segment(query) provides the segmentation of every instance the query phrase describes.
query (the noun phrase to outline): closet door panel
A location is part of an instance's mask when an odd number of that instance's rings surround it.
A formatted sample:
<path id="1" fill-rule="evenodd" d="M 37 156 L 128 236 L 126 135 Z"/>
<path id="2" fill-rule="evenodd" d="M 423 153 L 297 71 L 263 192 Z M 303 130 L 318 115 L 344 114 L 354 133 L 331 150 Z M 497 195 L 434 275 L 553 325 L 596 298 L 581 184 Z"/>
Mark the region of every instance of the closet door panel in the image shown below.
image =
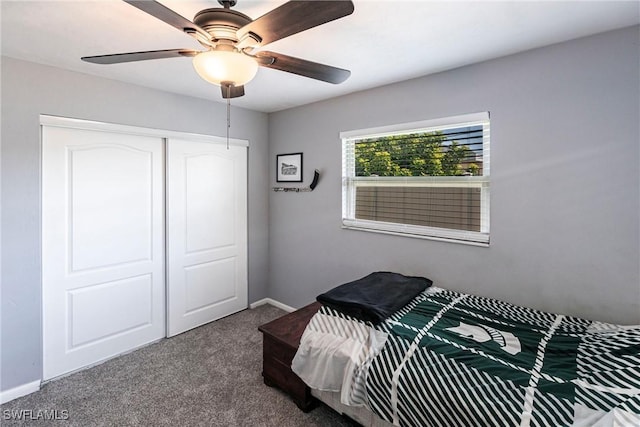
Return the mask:
<path id="1" fill-rule="evenodd" d="M 49 379 L 101 361 L 163 337 L 165 333 L 164 167 L 163 139 L 159 138 L 89 130 L 43 126 L 42 198 L 43 224 L 43 327 L 44 379 Z"/>
<path id="2" fill-rule="evenodd" d="M 232 146 L 176 139 L 169 139 L 167 147 L 167 156 L 168 284 L 168 335 L 172 336 L 246 308 L 248 296 L 247 283 L 247 147 Z"/>

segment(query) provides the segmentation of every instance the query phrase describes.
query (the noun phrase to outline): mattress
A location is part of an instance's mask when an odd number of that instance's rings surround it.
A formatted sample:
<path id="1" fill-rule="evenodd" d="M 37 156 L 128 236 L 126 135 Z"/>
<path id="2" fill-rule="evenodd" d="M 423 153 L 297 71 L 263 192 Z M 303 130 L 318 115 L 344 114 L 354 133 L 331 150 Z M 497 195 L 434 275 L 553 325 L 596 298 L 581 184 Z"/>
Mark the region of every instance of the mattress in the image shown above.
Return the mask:
<path id="1" fill-rule="evenodd" d="M 325 306 L 310 320 L 291 368 L 318 393 L 325 392 L 340 396 L 340 404 L 354 407 L 364 407 L 386 422 L 400 426 L 496 426 L 640 426 L 640 327 L 615 325 L 524 308 L 496 300 L 433 287 L 422 293 L 403 308 L 378 325 L 358 320 Z"/>

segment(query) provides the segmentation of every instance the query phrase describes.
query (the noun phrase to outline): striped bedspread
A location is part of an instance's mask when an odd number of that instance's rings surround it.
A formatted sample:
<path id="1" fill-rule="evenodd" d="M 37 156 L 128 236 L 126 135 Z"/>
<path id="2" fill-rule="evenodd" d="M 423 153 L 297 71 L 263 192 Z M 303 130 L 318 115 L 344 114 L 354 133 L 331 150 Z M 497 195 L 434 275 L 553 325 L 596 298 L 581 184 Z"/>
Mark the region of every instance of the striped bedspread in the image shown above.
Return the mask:
<path id="1" fill-rule="evenodd" d="M 341 392 L 341 402 L 351 405 L 365 405 L 382 418 L 398 426 L 640 426 L 640 327 L 625 327 L 533 310 L 490 299 L 431 287 L 377 327 L 354 319 L 323 306 L 307 327 L 292 366 L 295 372 L 313 388 Z M 332 378 L 332 384 L 326 384 L 324 378 Z"/>

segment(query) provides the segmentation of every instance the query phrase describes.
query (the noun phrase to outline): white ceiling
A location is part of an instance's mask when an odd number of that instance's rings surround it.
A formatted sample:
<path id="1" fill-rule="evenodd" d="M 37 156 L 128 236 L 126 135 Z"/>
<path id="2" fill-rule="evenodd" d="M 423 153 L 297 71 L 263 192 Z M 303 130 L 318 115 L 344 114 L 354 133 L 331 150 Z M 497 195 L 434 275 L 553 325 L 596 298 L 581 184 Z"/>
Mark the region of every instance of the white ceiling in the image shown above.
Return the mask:
<path id="1" fill-rule="evenodd" d="M 265 49 L 352 70 L 352 76 L 343 84 L 333 85 L 262 67 L 256 78 L 245 86 L 246 96 L 232 100 L 233 105 L 266 112 L 271 112 L 441 71 L 571 39 L 640 23 L 640 1 L 450 1 L 354 0 L 355 12 L 349 16 L 268 45 Z M 99 65 L 82 62 L 79 57 L 114 53 L 179 48 L 200 49 L 200 45 L 187 35 L 119 0 L 14 1 L 1 0 L 1 46 L 3 55 L 191 96 L 222 102 L 219 88 L 205 82 L 194 72 L 189 57 L 111 65 Z M 219 6 L 216 0 L 160 0 L 167 6 L 190 20 L 201 9 Z M 282 0 L 240 0 L 234 9 L 256 18 L 286 1 Z"/>

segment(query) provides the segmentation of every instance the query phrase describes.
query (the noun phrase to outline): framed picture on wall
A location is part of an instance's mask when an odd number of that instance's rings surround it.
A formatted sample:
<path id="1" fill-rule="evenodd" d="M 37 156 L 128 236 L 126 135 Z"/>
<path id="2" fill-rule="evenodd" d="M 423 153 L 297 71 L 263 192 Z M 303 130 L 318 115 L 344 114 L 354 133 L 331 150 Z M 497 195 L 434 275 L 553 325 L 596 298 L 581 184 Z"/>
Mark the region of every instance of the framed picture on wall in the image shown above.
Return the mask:
<path id="1" fill-rule="evenodd" d="M 277 182 L 303 182 L 303 153 L 290 153 L 288 154 L 281 154 L 277 155 Z"/>

